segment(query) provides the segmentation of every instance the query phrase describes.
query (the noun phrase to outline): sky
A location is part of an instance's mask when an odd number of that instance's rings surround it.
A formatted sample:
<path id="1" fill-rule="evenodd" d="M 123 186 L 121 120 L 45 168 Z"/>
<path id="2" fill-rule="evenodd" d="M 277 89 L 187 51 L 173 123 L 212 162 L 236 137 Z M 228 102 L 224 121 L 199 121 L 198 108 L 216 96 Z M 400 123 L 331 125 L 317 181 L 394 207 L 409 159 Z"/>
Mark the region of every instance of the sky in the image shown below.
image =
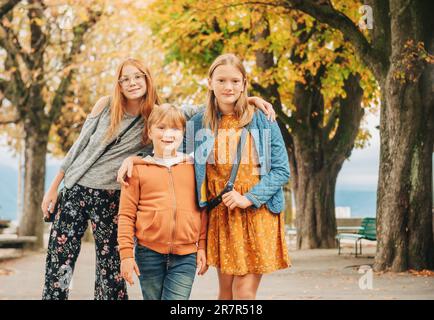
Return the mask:
<path id="1" fill-rule="evenodd" d="M 369 145 L 362 149 L 353 149 L 352 153 L 349 159 L 346 160 L 340 173 L 339 174 L 337 182 L 337 189 L 364 190 L 368 191 L 376 190 L 377 186 L 379 162 L 380 142 L 379 130 L 376 128 L 380 123 L 379 115 L 368 114 L 366 117 L 366 128 L 368 129 L 372 136 L 369 141 Z"/>

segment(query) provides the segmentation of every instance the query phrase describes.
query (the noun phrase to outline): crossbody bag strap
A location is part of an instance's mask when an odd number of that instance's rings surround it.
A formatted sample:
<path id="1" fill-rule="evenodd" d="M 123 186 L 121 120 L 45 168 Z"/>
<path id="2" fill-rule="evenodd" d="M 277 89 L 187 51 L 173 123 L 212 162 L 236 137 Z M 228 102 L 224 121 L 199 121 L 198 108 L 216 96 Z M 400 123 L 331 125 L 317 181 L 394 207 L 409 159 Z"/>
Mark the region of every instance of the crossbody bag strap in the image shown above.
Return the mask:
<path id="1" fill-rule="evenodd" d="M 116 138 L 116 139 L 111 142 L 107 145 L 102 153 L 95 161 L 95 162 L 101 157 L 110 149 L 115 145 L 119 143 L 120 142 L 122 137 L 142 118 L 141 114 L 140 116 L 139 114 L 128 126 L 128 127 L 123 130 Z"/>
<path id="2" fill-rule="evenodd" d="M 120 142 L 121 138 L 135 125 L 142 117 L 143 116 L 139 115 L 128 125 L 128 127 L 123 130 L 116 138 L 116 139 L 111 142 L 107 145 L 103 151 L 92 164 L 89 168 L 93 166 L 106 152 L 116 144 Z"/>
<path id="3" fill-rule="evenodd" d="M 237 145 L 237 155 L 236 162 L 232 166 L 230 177 L 223 190 L 214 198 L 208 201 L 208 210 L 212 209 L 219 205 L 222 201 L 222 196 L 226 193 L 233 190 L 234 186 L 234 182 L 236 178 L 241 161 L 242 153 L 246 140 L 250 125 L 246 127 L 243 127 L 240 139 Z"/>
<path id="4" fill-rule="evenodd" d="M 242 130 L 241 136 L 239 142 L 237 146 L 237 152 L 236 163 L 233 164 L 231 171 L 230 177 L 227 183 L 231 183 L 233 185 L 236 178 L 241 161 L 242 154 L 243 148 L 244 148 L 247 136 L 249 130 L 248 129 L 250 126 L 246 127 L 243 127 Z"/>

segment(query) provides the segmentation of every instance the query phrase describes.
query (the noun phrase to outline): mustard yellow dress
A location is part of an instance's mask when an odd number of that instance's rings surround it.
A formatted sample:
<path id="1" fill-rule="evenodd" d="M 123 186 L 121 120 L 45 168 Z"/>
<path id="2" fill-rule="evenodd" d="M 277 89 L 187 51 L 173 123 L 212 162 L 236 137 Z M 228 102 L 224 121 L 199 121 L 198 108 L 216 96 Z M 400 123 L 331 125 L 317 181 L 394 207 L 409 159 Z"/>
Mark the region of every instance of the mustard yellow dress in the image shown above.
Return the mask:
<path id="1" fill-rule="evenodd" d="M 246 209 L 236 208 L 232 211 L 222 203 L 209 212 L 209 220 L 207 242 L 207 261 L 209 265 L 219 268 L 222 273 L 231 275 L 262 274 L 289 267 L 291 265 L 284 233 L 284 214 L 275 215 L 264 205 L 257 209 L 250 207 Z M 214 146 L 213 161 L 207 164 L 206 172 L 207 184 L 207 196 L 209 200 L 218 195 L 228 181 L 232 167 L 232 159 L 236 157 L 237 144 L 241 134 L 241 129 L 238 129 L 238 121 L 234 115 L 223 115 L 219 124 L 219 129 Z M 247 137 L 243 152 L 243 156 L 235 182 L 235 189 L 241 194 L 246 194 L 260 180 L 258 158 L 253 139 L 250 133 Z"/>

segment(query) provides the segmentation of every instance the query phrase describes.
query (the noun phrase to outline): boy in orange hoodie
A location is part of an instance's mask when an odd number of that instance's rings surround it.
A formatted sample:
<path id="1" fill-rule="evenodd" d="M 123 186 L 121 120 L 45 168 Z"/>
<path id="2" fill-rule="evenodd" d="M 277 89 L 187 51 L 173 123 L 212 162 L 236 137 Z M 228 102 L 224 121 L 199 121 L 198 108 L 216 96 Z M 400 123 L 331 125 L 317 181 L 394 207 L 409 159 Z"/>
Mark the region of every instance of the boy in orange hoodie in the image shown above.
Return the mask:
<path id="1" fill-rule="evenodd" d="M 197 267 L 199 276 L 207 271 L 205 248 L 207 229 L 207 213 L 199 208 L 196 201 L 194 168 L 193 159 L 187 155 L 176 151 L 182 142 L 185 128 L 185 118 L 181 111 L 169 104 L 154 107 L 149 117 L 145 134 L 153 142 L 154 154 L 143 159 L 143 164 L 134 165 L 132 175 L 127 184 L 122 186 L 120 200 L 118 230 L 118 239 L 121 262 L 121 275 L 132 286 L 134 272 L 139 276 L 142 293 L 145 300 L 185 300 L 189 298 Z"/>

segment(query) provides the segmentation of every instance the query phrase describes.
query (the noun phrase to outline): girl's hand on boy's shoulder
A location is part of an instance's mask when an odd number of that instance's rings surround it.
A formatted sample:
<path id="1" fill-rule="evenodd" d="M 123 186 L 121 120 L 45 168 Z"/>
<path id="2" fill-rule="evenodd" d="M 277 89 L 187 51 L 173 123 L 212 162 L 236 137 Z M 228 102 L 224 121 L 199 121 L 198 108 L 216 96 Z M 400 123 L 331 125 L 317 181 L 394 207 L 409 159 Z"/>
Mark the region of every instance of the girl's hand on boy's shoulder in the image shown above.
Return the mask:
<path id="1" fill-rule="evenodd" d="M 208 269 L 208 266 L 206 262 L 206 253 L 204 249 L 198 249 L 198 250 L 196 258 L 197 267 L 198 271 L 197 275 L 202 275 L 206 273 Z"/>
<path id="2" fill-rule="evenodd" d="M 128 258 L 121 261 L 121 277 L 131 285 L 134 285 L 133 274 L 134 273 L 138 276 L 140 276 L 140 272 L 136 262 L 134 258 Z"/>
<path id="3" fill-rule="evenodd" d="M 144 159 L 138 156 L 130 156 L 123 161 L 121 166 L 118 171 L 117 178 L 117 182 L 121 184 L 121 186 L 125 187 L 130 185 L 126 182 L 126 178 L 131 178 L 134 165 L 135 164 L 140 163 L 140 161 L 144 161 L 142 160 Z"/>
<path id="4" fill-rule="evenodd" d="M 222 201 L 228 208 L 232 210 L 238 207 L 242 209 L 244 209 L 252 205 L 252 202 L 247 198 L 234 189 L 234 190 L 231 191 L 226 193 L 222 196 Z"/>
<path id="5" fill-rule="evenodd" d="M 253 96 L 254 97 L 249 97 L 248 100 L 249 103 L 254 105 L 257 109 L 259 109 L 266 115 L 268 120 L 272 121 L 272 122 L 276 120 L 276 114 L 273 108 L 272 104 L 259 97 Z"/>

